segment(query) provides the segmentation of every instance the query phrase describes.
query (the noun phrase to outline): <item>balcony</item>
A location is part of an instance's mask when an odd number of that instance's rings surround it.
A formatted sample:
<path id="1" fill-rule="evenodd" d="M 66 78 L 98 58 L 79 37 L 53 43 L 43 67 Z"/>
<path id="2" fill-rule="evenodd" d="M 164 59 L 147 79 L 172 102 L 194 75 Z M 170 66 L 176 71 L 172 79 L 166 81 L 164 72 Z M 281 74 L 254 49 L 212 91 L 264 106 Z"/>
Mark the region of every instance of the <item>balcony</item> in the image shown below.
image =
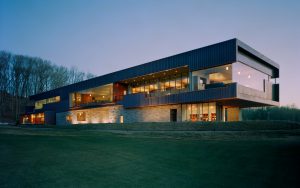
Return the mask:
<path id="1" fill-rule="evenodd" d="M 232 83 L 230 84 L 220 85 L 205 89 L 206 90 L 189 91 L 177 93 L 171 93 L 173 92 L 166 93 L 164 92 L 152 94 L 141 93 L 125 95 L 122 104 L 125 108 L 129 108 L 149 106 L 163 105 L 172 104 L 182 103 L 203 102 L 213 100 L 225 99 L 234 98 L 237 96 L 237 83 Z"/>

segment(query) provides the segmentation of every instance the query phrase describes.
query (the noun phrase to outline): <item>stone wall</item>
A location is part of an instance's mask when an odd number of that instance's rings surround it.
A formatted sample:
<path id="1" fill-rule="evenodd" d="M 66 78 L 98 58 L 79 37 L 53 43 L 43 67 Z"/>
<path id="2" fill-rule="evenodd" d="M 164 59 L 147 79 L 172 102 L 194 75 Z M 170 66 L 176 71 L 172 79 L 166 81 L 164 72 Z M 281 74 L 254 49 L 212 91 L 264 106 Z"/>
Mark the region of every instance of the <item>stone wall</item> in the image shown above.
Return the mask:
<path id="1" fill-rule="evenodd" d="M 56 125 L 76 124 L 99 123 L 120 123 L 120 116 L 123 116 L 124 123 L 145 122 L 170 122 L 170 109 L 177 109 L 177 121 L 181 121 L 181 105 L 170 105 L 150 107 L 136 108 L 129 109 L 125 109 L 121 106 L 115 106 L 105 107 L 88 109 L 76 110 L 58 113 L 56 115 Z M 85 121 L 77 121 L 78 113 L 85 113 Z"/>
<path id="2" fill-rule="evenodd" d="M 143 122 L 170 122 L 170 110 L 173 109 L 177 109 L 177 121 L 181 121 L 181 105 L 163 105 L 165 106 L 146 107 L 140 108 L 124 109 L 122 110 L 120 115 L 124 115 L 124 123 Z"/>

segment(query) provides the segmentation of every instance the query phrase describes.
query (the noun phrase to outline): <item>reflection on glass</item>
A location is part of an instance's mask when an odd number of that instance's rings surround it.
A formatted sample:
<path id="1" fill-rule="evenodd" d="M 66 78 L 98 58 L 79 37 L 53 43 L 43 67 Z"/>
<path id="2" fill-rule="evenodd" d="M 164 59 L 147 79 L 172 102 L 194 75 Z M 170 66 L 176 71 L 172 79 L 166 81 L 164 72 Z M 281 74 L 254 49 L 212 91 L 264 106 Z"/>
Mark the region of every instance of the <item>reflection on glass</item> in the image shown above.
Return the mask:
<path id="1" fill-rule="evenodd" d="M 264 80 L 269 80 L 269 76 L 266 74 L 261 72 L 242 63 L 238 62 L 232 64 L 233 68 L 232 67 L 233 75 L 233 81 L 244 86 L 248 87 L 262 91 L 264 91 Z"/>
<path id="2" fill-rule="evenodd" d="M 207 69 L 200 70 L 192 72 L 193 82 L 193 86 L 194 90 L 201 90 L 206 89 L 206 86 L 208 86 L 216 84 L 224 84 L 231 83 L 232 81 L 232 68 L 231 64 L 227 64 L 229 65 L 225 65 Z"/>
<path id="3" fill-rule="evenodd" d="M 107 103 L 112 102 L 113 98 L 113 85 L 111 84 L 93 88 L 86 90 L 80 91 L 75 93 L 71 93 L 72 99 L 72 105 L 70 106 L 76 106 L 84 104 L 95 103 Z"/>
<path id="4" fill-rule="evenodd" d="M 129 88 L 131 91 L 131 93 L 142 93 L 140 92 L 152 93 L 158 91 L 162 91 L 160 92 L 167 91 L 171 91 L 164 94 L 171 93 L 177 93 L 181 91 L 186 90 L 188 87 L 188 73 L 180 73 L 182 74 L 178 74 L 155 79 L 156 80 L 145 80 L 135 83 L 130 84 Z"/>

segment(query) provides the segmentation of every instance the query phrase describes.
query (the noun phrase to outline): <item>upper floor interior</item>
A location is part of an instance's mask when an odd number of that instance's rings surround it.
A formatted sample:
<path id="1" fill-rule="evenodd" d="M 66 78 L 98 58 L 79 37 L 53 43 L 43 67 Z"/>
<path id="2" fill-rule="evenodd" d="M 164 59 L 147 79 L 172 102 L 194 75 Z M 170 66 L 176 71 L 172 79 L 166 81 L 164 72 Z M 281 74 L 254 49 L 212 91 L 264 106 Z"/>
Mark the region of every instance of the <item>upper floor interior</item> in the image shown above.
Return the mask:
<path id="1" fill-rule="evenodd" d="M 122 101 L 124 96 L 139 93 L 143 93 L 150 97 L 155 96 L 161 96 L 208 89 L 226 86 L 228 84 L 235 83 L 260 92 L 266 92 L 269 84 L 276 84 L 279 77 L 279 65 L 247 45 L 237 39 L 232 39 L 220 43 L 194 50 L 141 65 L 126 69 L 60 88 L 29 97 L 35 101 L 35 110 L 42 109 L 44 105 L 48 104 L 64 102 L 70 108 L 89 105 L 114 104 Z"/>

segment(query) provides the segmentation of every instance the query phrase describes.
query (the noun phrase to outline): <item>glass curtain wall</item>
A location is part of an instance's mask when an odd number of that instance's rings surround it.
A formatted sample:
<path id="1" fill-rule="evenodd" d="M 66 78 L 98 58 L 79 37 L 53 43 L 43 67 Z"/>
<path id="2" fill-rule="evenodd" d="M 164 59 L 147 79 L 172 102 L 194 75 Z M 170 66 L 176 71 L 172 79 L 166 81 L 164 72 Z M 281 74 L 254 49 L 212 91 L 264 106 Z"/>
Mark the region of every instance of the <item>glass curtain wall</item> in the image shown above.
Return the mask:
<path id="1" fill-rule="evenodd" d="M 251 88 L 261 91 L 264 91 L 264 80 L 269 81 L 270 77 L 270 76 L 266 74 L 248 66 L 242 63 L 238 62 L 232 64 L 232 68 L 233 82 L 236 82 L 241 85 Z"/>
<path id="2" fill-rule="evenodd" d="M 210 88 L 224 85 L 232 82 L 232 65 L 230 64 L 226 65 L 211 68 L 207 69 L 200 70 L 192 72 L 192 90 L 202 90 Z"/>
<path id="3" fill-rule="evenodd" d="M 216 103 L 214 102 L 210 103 L 206 103 L 190 104 L 183 104 L 182 107 L 182 121 L 193 121 L 191 122 L 200 121 L 216 121 Z"/>
<path id="4" fill-rule="evenodd" d="M 57 97 L 47 98 L 49 99 L 40 100 L 35 102 L 35 109 L 42 109 L 44 104 L 46 104 L 58 102 L 60 101 L 60 96 L 55 96 Z"/>
<path id="5" fill-rule="evenodd" d="M 131 91 L 128 93 L 143 93 L 152 94 L 157 93 L 170 94 L 189 91 L 188 90 L 188 84 L 189 86 L 188 77 L 188 73 L 181 73 L 183 74 L 178 74 L 161 78 L 159 78 L 151 80 L 147 80 L 131 84 L 129 87 Z"/>
<path id="6" fill-rule="evenodd" d="M 113 84 L 107 84 L 109 85 L 99 86 L 101 87 L 92 88 L 87 90 L 81 91 L 75 93 L 71 93 L 71 99 L 72 99 L 71 103 L 71 107 L 78 106 L 86 104 L 95 103 L 108 103 L 113 102 Z"/>

